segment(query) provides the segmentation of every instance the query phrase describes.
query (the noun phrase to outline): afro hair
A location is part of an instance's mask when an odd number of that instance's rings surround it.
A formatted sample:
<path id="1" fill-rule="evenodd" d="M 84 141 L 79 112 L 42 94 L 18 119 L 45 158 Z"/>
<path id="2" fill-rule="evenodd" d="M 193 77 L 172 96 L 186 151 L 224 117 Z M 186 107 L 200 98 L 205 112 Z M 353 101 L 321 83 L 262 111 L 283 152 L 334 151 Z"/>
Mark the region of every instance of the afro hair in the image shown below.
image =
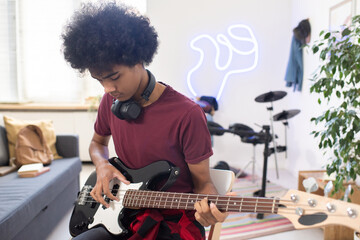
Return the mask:
<path id="1" fill-rule="evenodd" d="M 101 70 L 106 69 L 115 64 L 122 64 L 128 66 L 133 66 L 139 63 L 146 65 L 151 63 L 154 55 L 157 51 L 158 45 L 158 36 L 153 26 L 151 26 L 148 18 L 137 13 L 134 9 L 111 2 L 112 3 L 93 4 L 95 3 L 82 4 L 80 10 L 75 13 L 68 24 L 65 27 L 61 37 L 63 41 L 63 46 L 62 50 L 66 61 L 70 64 L 72 68 L 79 70 L 81 73 L 90 68 Z"/>

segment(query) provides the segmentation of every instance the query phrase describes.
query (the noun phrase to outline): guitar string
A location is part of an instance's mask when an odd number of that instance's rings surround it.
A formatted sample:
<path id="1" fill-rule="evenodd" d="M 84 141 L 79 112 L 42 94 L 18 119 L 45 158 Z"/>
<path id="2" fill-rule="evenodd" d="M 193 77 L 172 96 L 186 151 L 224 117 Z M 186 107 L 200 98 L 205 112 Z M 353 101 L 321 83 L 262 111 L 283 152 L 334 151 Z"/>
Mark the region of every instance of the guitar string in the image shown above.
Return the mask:
<path id="1" fill-rule="evenodd" d="M 260 198 L 258 197 L 249 197 L 233 195 L 209 195 L 205 194 L 187 193 L 167 192 L 155 191 L 147 190 L 129 189 L 125 190 L 119 189 L 109 189 L 109 191 L 125 192 L 135 192 L 137 195 L 141 193 L 155 195 L 153 194 L 158 194 L 165 195 L 163 194 L 184 195 L 196 196 L 213 197 L 218 197 L 216 196 L 223 197 L 234 197 L 254 199 L 255 200 Z M 94 188 L 90 188 L 86 189 L 84 189 L 82 190 L 89 193 L 89 192 Z M 267 199 L 273 201 L 274 198 L 268 197 L 263 197 L 263 199 Z M 285 201 L 292 201 L 290 200 L 276 198 L 276 200 Z M 104 196 L 104 194 L 101 195 Z"/>
<path id="2" fill-rule="evenodd" d="M 278 206 L 274 206 L 278 208 L 276 212 L 271 210 L 265 210 L 261 209 L 264 207 L 257 207 L 258 211 L 256 213 L 263 213 L 280 214 L 278 215 L 285 214 L 290 214 L 300 216 L 298 213 L 296 213 L 297 208 L 282 208 Z M 158 205 L 156 206 L 152 204 L 146 203 L 143 204 L 144 206 L 139 205 L 135 206 L 123 206 L 126 208 L 137 207 L 142 208 L 146 208 L 169 209 L 182 209 L 183 205 L 176 207 L 177 206 L 172 206 L 171 202 L 167 202 L 167 204 L 163 205 Z M 254 206 L 252 205 L 242 205 L 241 208 L 245 211 L 239 211 L 239 206 L 236 207 L 232 206 L 228 207 L 228 212 L 252 213 L 256 212 L 250 210 L 254 208 Z M 324 216 L 324 214 L 320 212 L 324 212 L 328 213 L 326 209 L 317 209 L 309 207 L 304 209 L 304 216 L 309 215 L 309 214 L 313 216 Z M 349 217 L 347 214 L 335 213 L 329 213 L 334 217 Z M 221 207 L 226 208 L 227 205 L 220 205 L 222 204 L 216 206 L 220 209 Z M 187 209 L 191 210 L 195 210 L 195 207 L 188 207 Z M 123 204 L 119 202 L 113 202 L 114 205 L 121 204 Z M 250 207 L 251 209 L 247 209 L 245 208 Z M 99 203 L 95 201 L 91 202 L 97 203 Z"/>
<path id="3" fill-rule="evenodd" d="M 308 208 L 303 209 L 305 212 L 310 211 L 310 212 L 323 211 L 328 209 L 319 209 L 312 207 L 308 207 L 308 205 L 304 204 L 297 204 L 296 206 L 292 206 L 285 208 L 280 207 L 281 204 L 277 203 L 278 204 L 271 204 L 275 206 L 277 210 L 283 211 L 287 211 L 292 214 L 298 215 L 300 215 L 295 212 L 298 208 L 300 206 L 304 206 Z M 246 208 L 254 208 L 254 202 L 248 201 L 250 202 L 242 201 L 241 206 L 239 205 L 237 206 L 219 203 L 217 203 L 217 207 L 222 208 L 226 208 L 230 209 L 229 212 L 233 211 L 238 212 L 239 208 L 242 209 L 246 210 Z M 152 200 L 148 200 L 150 201 L 149 203 L 137 204 L 137 206 L 133 206 L 134 207 L 146 207 L 150 208 L 150 206 L 160 208 L 164 208 L 168 206 L 169 205 L 171 206 L 175 203 L 172 201 L 161 201 L 162 207 L 156 206 L 150 203 L 152 201 L 156 201 L 156 199 Z M 265 210 L 262 208 L 268 208 L 271 206 L 257 206 L 257 210 L 263 210 L 258 212 L 271 213 L 276 213 L 271 210 Z M 188 204 L 183 202 L 178 202 L 174 205 L 178 204 L 178 207 L 173 206 L 176 209 L 180 207 L 180 203 L 182 208 L 184 204 Z M 331 216 L 348 216 L 345 214 L 337 214 L 331 213 Z M 86 203 L 98 203 L 97 201 L 93 200 L 91 201 L 86 201 Z M 313 213 L 310 215 L 322 215 L 324 214 L 317 213 Z M 117 202 L 113 202 L 113 204 L 121 204 L 123 203 Z M 253 205 L 245 205 L 242 203 L 250 203 Z M 137 202 L 140 201 L 140 202 L 144 200 L 145 199 L 139 200 L 138 198 Z M 264 202 L 262 203 L 266 203 L 270 204 L 269 202 Z M 251 211 L 243 211 L 246 212 L 253 212 Z M 131 206 L 127 206 L 127 207 L 131 207 Z M 227 203 L 227 200 L 223 200 L 226 201 Z M 292 207 L 297 207 L 295 208 Z"/>
<path id="4" fill-rule="evenodd" d="M 185 193 L 166 192 L 152 191 L 145 190 L 127 189 L 129 190 L 109 189 L 111 190 L 115 190 L 119 192 L 129 192 L 136 197 L 141 197 L 150 198 L 150 201 L 152 200 L 151 198 L 157 198 L 161 197 L 172 198 L 178 197 L 189 200 L 194 200 L 199 201 L 205 198 L 231 198 L 232 202 L 239 201 L 245 203 L 253 203 L 257 202 L 259 204 L 273 204 L 274 200 L 277 201 L 285 203 L 293 203 L 292 200 L 277 198 L 263 197 L 246 197 L 242 196 L 224 195 L 209 195 L 205 194 Z M 218 199 L 218 201 L 224 201 L 226 202 L 230 200 L 226 199 Z M 86 202 L 90 202 L 94 199 L 89 195 L 87 196 L 91 199 L 90 201 L 86 200 Z M 309 206 L 306 204 L 298 204 L 295 206 Z M 164 195 L 166 196 L 153 196 L 156 194 Z M 254 201 L 244 201 L 244 199 L 250 199 Z M 120 194 L 121 197 L 125 196 L 125 194 Z M 157 201 L 160 199 L 153 199 L 153 201 Z M 102 195 L 103 197 L 107 197 L 103 194 Z M 174 196 L 168 196 L 172 194 Z M 269 200 L 267 201 L 261 201 L 263 200 Z M 192 197 L 187 197 L 190 195 Z M 151 194 L 151 196 L 147 195 Z"/>
<path id="5" fill-rule="evenodd" d="M 135 197 L 156 198 L 160 198 L 164 197 L 171 198 L 179 197 L 188 200 L 195 200 L 200 201 L 201 199 L 208 198 L 219 198 L 218 201 L 230 201 L 227 199 L 222 199 L 225 198 L 230 198 L 234 201 L 246 202 L 244 199 L 251 199 L 254 201 L 246 201 L 250 203 L 264 203 L 273 204 L 274 200 L 274 198 L 268 198 L 264 197 L 264 198 L 236 196 L 230 195 L 212 195 L 200 194 L 178 193 L 173 193 L 169 192 L 169 194 L 167 192 L 143 191 L 144 195 L 140 195 L 137 192 Z M 293 202 L 294 201 L 277 198 L 275 198 L 275 201 L 289 202 Z M 119 190 L 119 192 L 125 192 L 125 194 L 120 194 L 121 197 L 125 196 L 128 190 Z M 153 196 L 154 194 L 151 193 L 161 193 L 161 195 L 166 195 L 164 196 Z M 86 196 L 90 199 L 94 199 L 90 195 Z M 106 195 L 102 194 L 102 197 L 107 197 Z M 169 196 L 170 193 L 171 194 L 175 195 L 173 196 Z M 148 196 L 150 192 L 152 196 Z M 263 200 L 269 200 L 267 201 L 262 201 Z M 187 197 L 190 195 L 192 197 Z M 177 196 L 177 195 L 181 195 L 182 196 Z M 260 202 L 259 200 L 260 198 L 261 200 Z"/>
<path id="6" fill-rule="evenodd" d="M 221 203 L 219 200 L 216 204 L 216 206 L 221 208 L 224 207 L 228 206 L 228 208 L 238 209 L 239 208 L 249 208 L 249 207 L 253 208 L 256 206 L 257 209 L 261 209 L 265 208 L 270 209 L 274 207 L 275 208 L 283 210 L 294 210 L 298 209 L 299 206 L 309 207 L 308 210 L 317 211 L 321 211 L 325 209 L 319 209 L 314 207 L 310 207 L 306 204 L 298 204 L 294 206 L 288 206 L 284 209 L 281 205 L 281 203 L 277 203 L 271 204 L 267 202 L 259 202 L 255 203 L 250 201 L 246 202 L 247 201 L 232 201 L 232 203 L 236 203 L 239 205 L 230 204 L 230 206 L 227 202 L 229 201 L 222 201 L 227 203 Z M 156 199 L 151 200 L 147 199 L 139 199 L 135 200 L 131 199 L 129 200 L 134 202 L 132 204 L 126 203 L 131 206 L 132 205 L 141 206 L 152 205 L 150 206 L 160 205 L 158 203 L 165 206 L 170 205 L 175 205 L 183 207 L 183 205 L 187 205 L 190 203 L 188 202 L 176 202 L 169 200 L 163 201 L 159 201 Z M 93 199 L 92 200 L 84 201 L 80 201 L 78 202 L 85 203 L 99 203 Z M 263 206 L 259 206 L 260 203 L 265 203 L 270 205 Z M 116 201 L 112 203 L 115 204 L 124 204 L 121 202 L 116 202 Z M 147 200 L 147 203 L 140 203 L 145 200 Z M 150 203 L 153 202 L 151 201 L 156 202 L 156 204 Z M 109 200 L 112 201 L 114 200 Z"/>

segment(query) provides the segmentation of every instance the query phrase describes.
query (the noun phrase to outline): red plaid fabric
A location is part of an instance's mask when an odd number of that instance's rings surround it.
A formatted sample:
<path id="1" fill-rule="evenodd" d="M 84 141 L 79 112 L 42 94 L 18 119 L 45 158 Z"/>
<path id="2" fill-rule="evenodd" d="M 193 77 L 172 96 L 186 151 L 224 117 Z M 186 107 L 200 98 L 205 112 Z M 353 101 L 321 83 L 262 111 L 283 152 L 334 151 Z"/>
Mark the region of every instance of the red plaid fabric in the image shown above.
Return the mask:
<path id="1" fill-rule="evenodd" d="M 151 209 L 147 209 L 140 212 L 136 215 L 136 219 L 130 224 L 130 229 L 134 234 L 128 240 L 168 240 L 200 240 L 205 239 L 205 233 L 204 229 L 195 219 L 194 215 L 195 211 L 175 210 L 165 210 Z"/>

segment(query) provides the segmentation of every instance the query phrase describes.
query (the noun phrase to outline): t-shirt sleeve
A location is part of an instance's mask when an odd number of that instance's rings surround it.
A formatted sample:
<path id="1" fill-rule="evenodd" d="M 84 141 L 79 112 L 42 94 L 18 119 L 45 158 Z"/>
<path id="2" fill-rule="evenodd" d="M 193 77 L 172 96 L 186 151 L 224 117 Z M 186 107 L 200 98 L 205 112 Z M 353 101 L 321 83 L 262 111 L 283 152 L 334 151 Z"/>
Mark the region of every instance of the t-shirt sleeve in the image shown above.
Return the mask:
<path id="1" fill-rule="evenodd" d="M 111 100 L 108 96 L 107 94 L 104 94 L 102 98 L 99 106 L 96 120 L 94 125 L 94 129 L 97 134 L 103 136 L 107 136 L 111 135 L 110 122 L 110 118 L 109 114 L 111 113 L 110 107 L 111 109 Z"/>
<path id="2" fill-rule="evenodd" d="M 184 156 L 187 163 L 194 164 L 198 163 L 210 157 L 213 153 L 212 149 L 211 142 L 210 134 L 207 127 L 206 117 L 203 111 L 199 106 L 195 105 L 188 113 L 185 117 L 181 129 L 181 139 Z"/>

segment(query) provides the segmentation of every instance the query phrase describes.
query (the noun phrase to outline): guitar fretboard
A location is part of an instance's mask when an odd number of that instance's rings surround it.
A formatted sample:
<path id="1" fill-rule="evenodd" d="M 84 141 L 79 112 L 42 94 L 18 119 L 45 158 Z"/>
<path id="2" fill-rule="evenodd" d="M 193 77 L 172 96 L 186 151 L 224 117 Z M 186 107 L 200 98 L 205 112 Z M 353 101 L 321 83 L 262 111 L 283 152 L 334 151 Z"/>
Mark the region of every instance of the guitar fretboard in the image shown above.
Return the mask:
<path id="1" fill-rule="evenodd" d="M 210 195 L 186 193 L 161 192 L 157 191 L 134 190 L 127 190 L 124 197 L 123 202 L 124 207 L 131 208 L 153 208 L 174 209 L 195 210 L 194 205 L 196 202 L 201 200 L 206 197 L 207 197 L 209 201 L 214 203 L 219 210 L 229 212 L 245 212 L 268 213 L 277 213 L 279 205 L 279 199 L 275 198 L 247 197 L 222 196 L 218 195 Z"/>

